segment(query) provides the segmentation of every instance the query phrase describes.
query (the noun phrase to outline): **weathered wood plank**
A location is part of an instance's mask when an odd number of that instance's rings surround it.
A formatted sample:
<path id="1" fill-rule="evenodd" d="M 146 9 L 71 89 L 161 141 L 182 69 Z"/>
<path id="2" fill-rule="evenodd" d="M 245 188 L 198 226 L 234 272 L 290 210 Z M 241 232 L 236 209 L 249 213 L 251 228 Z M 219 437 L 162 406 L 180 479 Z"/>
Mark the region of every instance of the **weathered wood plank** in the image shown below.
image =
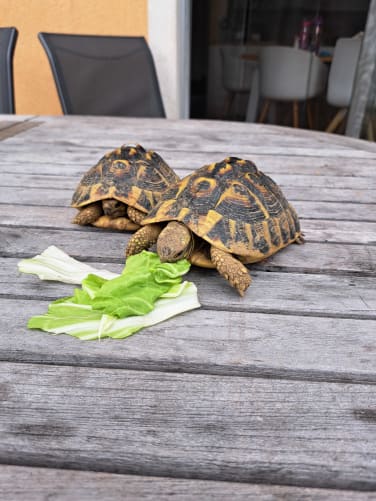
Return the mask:
<path id="1" fill-rule="evenodd" d="M 1 152 L 2 160 L 1 169 L 3 173 L 37 174 L 63 175 L 67 174 L 79 176 L 87 169 L 96 163 L 109 149 L 104 149 L 99 146 L 87 148 L 83 145 L 75 147 L 68 147 L 64 144 L 57 148 L 56 154 L 51 157 L 51 148 L 42 144 L 39 148 L 34 150 L 31 156 L 26 146 L 7 144 L 7 150 Z M 267 153 L 249 156 L 240 150 L 232 152 L 235 155 L 253 160 L 259 168 L 270 175 L 281 174 L 300 175 L 305 174 L 317 176 L 323 175 L 343 177 L 370 177 L 375 169 L 375 159 L 325 157 L 325 150 L 320 150 L 315 157 L 280 155 L 274 156 Z M 228 151 L 208 153 L 197 151 L 167 150 L 157 150 L 173 169 L 181 170 L 189 168 L 194 169 L 215 161 L 220 161 L 229 155 Z M 114 143 L 113 147 L 120 146 Z M 144 145 L 150 147 L 154 145 Z"/>
<path id="2" fill-rule="evenodd" d="M 353 217 L 356 221 L 344 221 L 313 219 L 306 219 L 301 216 L 301 225 L 304 231 L 306 241 L 342 243 L 350 244 L 352 243 L 373 245 L 376 244 L 376 205 L 366 206 L 369 211 L 365 210 L 363 205 L 354 204 L 354 215 L 349 209 L 347 212 L 348 217 Z M 74 209 L 58 207 L 53 208 L 46 206 L 33 206 L 32 210 L 28 207 L 21 205 L 0 205 L 0 225 L 13 226 L 23 226 L 54 229 L 65 229 L 75 231 L 80 229 L 77 225 L 73 225 L 71 222 L 76 212 Z M 360 218 L 375 220 L 375 222 L 365 222 L 360 220 Z M 330 216 L 330 209 L 325 215 Z"/>
<path id="3" fill-rule="evenodd" d="M 290 202 L 298 201 L 317 201 L 361 203 L 366 204 L 375 204 L 375 191 L 371 189 L 353 188 L 344 189 L 340 188 L 308 187 L 281 186 L 284 194 Z M 71 189 L 63 188 L 58 187 L 58 180 L 57 178 L 55 188 L 43 188 L 23 187 L 11 186 L 1 190 L 1 195 L 0 202 L 4 203 L 34 205 L 39 205 L 64 206 L 70 203 L 72 196 L 78 182 L 73 184 Z"/>
<path id="4" fill-rule="evenodd" d="M 0 128 L 0 141 L 3 141 L 7 139 L 12 138 L 17 135 L 25 132 L 32 128 L 40 126 L 43 122 L 24 120 L 26 121 L 11 122 L 8 127 L 4 127 Z"/>
<path id="5" fill-rule="evenodd" d="M 376 202 L 374 181 L 370 178 L 363 177 L 353 182 L 352 178 L 348 177 L 339 178 L 338 187 L 336 187 L 332 177 L 323 176 L 281 176 L 277 175 L 273 178 L 281 187 L 286 197 L 292 202 L 298 200 L 302 201 L 306 200 L 336 202 L 353 202 L 367 204 Z M 51 205 L 64 206 L 70 203 L 73 193 L 79 182 L 81 176 L 66 176 L 62 177 L 58 176 L 3 174 L 1 183 L 2 187 L 0 202 L 4 203 L 32 205 L 40 205 L 42 199 L 44 205 Z M 183 178 L 189 171 L 178 171 Z M 294 177 L 298 180 L 294 185 Z M 28 186 L 26 190 L 21 186 Z"/>
<path id="6" fill-rule="evenodd" d="M 306 227 L 307 220 L 318 220 L 323 230 L 326 230 L 330 224 L 335 225 L 337 221 L 354 221 L 376 222 L 376 204 L 360 204 L 354 203 L 293 201 L 293 203 L 302 221 L 302 226 Z M 53 206 L 53 210 L 48 206 L 40 205 L 31 207 L 19 204 L 0 204 L 0 225 L 23 226 L 33 226 L 62 229 L 78 229 L 76 225 L 72 225 L 71 221 L 76 213 L 76 210 L 68 207 L 59 207 Z M 354 241 L 358 241 L 359 237 L 359 232 Z"/>
<path id="7" fill-rule="evenodd" d="M 94 228 L 78 229 L 74 231 L 44 228 L 40 230 L 35 228 L 19 227 L 0 227 L 1 238 L 0 243 L 0 256 L 7 257 L 30 257 L 41 252 L 50 245 L 58 245 L 67 253 L 79 259 L 94 261 L 101 260 L 123 262 L 124 250 L 130 235 L 129 233 L 123 233 L 105 232 Z M 264 262 L 249 267 L 253 270 L 290 271 L 306 273 L 360 274 L 374 276 L 376 272 L 376 254 L 373 246 L 361 245 L 308 242 L 304 245 L 292 245 L 279 252 Z"/>
<path id="8" fill-rule="evenodd" d="M 325 156 L 339 158 L 376 158 L 376 151 L 373 145 L 362 142 L 358 149 L 331 141 L 324 135 L 298 136 L 288 134 L 261 132 L 268 129 L 254 128 L 248 124 L 242 124 L 243 128 L 239 129 L 236 123 L 229 124 L 225 128 L 219 121 L 211 131 L 209 127 L 203 131 L 196 121 L 179 121 L 175 130 L 171 121 L 159 122 L 155 121 L 149 122 L 144 119 L 140 121 L 122 120 L 114 122 L 107 127 L 103 126 L 100 131 L 97 126 L 84 126 L 78 122 L 59 122 L 54 121 L 44 125 L 28 131 L 28 142 L 34 146 L 42 144 L 46 147 L 53 145 L 52 151 L 56 154 L 60 144 L 66 148 L 78 147 L 83 144 L 87 147 L 111 148 L 124 142 L 150 145 L 158 151 L 163 149 L 191 151 L 196 150 L 213 153 L 224 149 L 223 145 L 228 143 L 229 134 L 232 138 L 229 154 L 233 155 L 240 151 L 244 154 L 250 154 L 295 155 L 313 157 L 317 156 L 319 150 L 325 150 Z M 3 143 L 23 144 L 23 134 L 8 139 Z"/>
<path id="9" fill-rule="evenodd" d="M 375 395 L 374 386 L 330 383 L 321 383 L 169 373 L 1 363 L 0 463 L 96 470 L 121 473 L 250 482 L 263 482 L 327 488 L 376 489 L 376 474 Z"/>
<path id="10" fill-rule="evenodd" d="M 171 131 L 164 136 L 160 132 L 142 131 L 138 133 L 134 131 L 130 134 L 125 132 L 118 137 L 110 132 L 108 138 L 92 135 L 89 142 L 87 133 L 81 138 L 72 139 L 75 131 L 71 131 L 71 135 L 65 140 L 61 140 L 61 133 L 46 139 L 44 133 L 42 139 L 33 140 L 32 136 L 28 134 L 28 139 L 32 142 L 34 147 L 50 153 L 49 157 L 58 153 L 60 149 L 70 150 L 80 148 L 82 141 L 87 141 L 83 149 L 96 148 L 96 152 L 110 150 L 124 143 L 131 144 L 140 143 L 146 147 L 160 152 L 169 150 L 174 152 L 177 150 L 184 151 L 188 156 L 190 151 L 197 148 L 202 152 L 208 153 L 211 157 L 219 151 L 223 151 L 224 140 L 219 137 L 214 141 L 208 137 L 206 139 L 199 135 L 193 137 L 171 136 Z M 322 145 L 308 147 L 304 145 L 290 145 L 286 144 L 274 145 L 273 143 L 267 144 L 263 138 L 259 138 L 259 144 L 251 144 L 245 136 L 243 141 L 237 141 L 230 148 L 225 156 L 244 156 L 248 158 L 253 156 L 266 154 L 280 156 L 282 161 L 285 155 L 294 156 L 316 157 Z M 327 147 L 321 154 L 322 156 L 339 160 L 343 158 L 350 159 L 376 159 L 376 153 L 367 151 L 336 147 Z M 22 145 L 23 140 L 21 135 L 10 138 L 3 142 L 7 147 L 11 140 L 15 146 Z M 6 160 L 12 159 L 11 155 L 5 157 Z M 6 152 L 0 146 L 0 153 Z"/>
<path id="11" fill-rule="evenodd" d="M 38 299 L 40 288 L 32 299 L 0 299 L 0 307 L 3 312 L 0 330 L 0 360 L 9 362 L 71 365 L 128 369 L 227 375 L 226 376 L 268 377 L 316 381 L 376 383 L 376 353 L 374 345 L 375 320 L 366 320 L 282 315 L 273 313 L 262 314 L 245 311 L 224 311 L 219 315 L 217 310 L 198 309 L 148 328 L 125 340 L 104 339 L 98 342 L 84 342 L 66 335 L 54 336 L 38 330 L 28 330 L 26 326 L 30 317 L 47 311 L 47 301 Z M 52 293 L 48 289 L 45 297 Z M 25 287 L 25 295 L 30 293 Z"/>
<path id="12" fill-rule="evenodd" d="M 368 492 L 321 489 L 314 489 L 299 487 L 210 481 L 124 475 L 96 472 L 89 472 L 58 469 L 0 465 L 0 495 L 2 499 L 10 501 L 38 501 L 50 499 L 57 501 L 70 501 L 74 500 L 87 501 L 99 500 L 114 501 L 138 500 L 143 501 L 190 501 L 194 499 L 217 500 L 233 500 L 268 501 L 280 499 L 315 501 L 371 501 L 374 497 L 374 493 Z"/>
<path id="13" fill-rule="evenodd" d="M 371 222 L 351 221 L 329 221 L 302 219 L 301 223 L 308 241 L 342 243 L 346 243 L 350 244 L 354 243 L 372 245 L 376 245 L 376 223 Z M 371 220 L 374 216 L 371 212 L 370 216 Z"/>
<path id="14" fill-rule="evenodd" d="M 282 187 L 301 188 L 301 187 L 345 189 L 358 190 L 372 190 L 376 188 L 376 180 L 372 177 L 329 176 L 324 173 L 320 175 L 295 174 L 275 173 L 272 178 Z M 69 175 L 57 172 L 53 174 L 38 173 L 37 167 L 34 173 L 15 172 L 3 173 L 0 179 L 0 186 L 5 187 L 25 187 L 37 189 L 65 189 L 74 190 L 79 182 L 84 169 L 75 175 Z M 179 169 L 178 173 L 182 178 L 190 173 L 193 169 Z"/>
<path id="15" fill-rule="evenodd" d="M 11 114 L 13 115 L 5 114 L 0 114 L 0 130 L 5 129 L 11 127 L 15 124 L 33 119 L 34 119 L 34 115 L 27 115 Z"/>
<path id="16" fill-rule="evenodd" d="M 309 145 L 327 149 L 331 148 L 361 150 L 376 154 L 376 146 L 369 142 L 325 133 L 316 131 L 240 122 L 217 121 L 213 120 L 205 121 L 204 129 L 202 120 L 173 120 L 127 118 L 101 117 L 101 127 L 98 128 L 97 117 L 69 117 L 42 117 L 45 124 L 43 134 L 30 134 L 31 141 L 42 136 L 44 140 L 60 138 L 62 134 L 72 135 L 78 141 L 84 136 L 87 141 L 96 136 L 103 140 L 116 137 L 123 139 L 125 134 L 132 136 L 136 134 L 152 135 L 168 139 L 170 143 L 175 144 L 176 138 L 180 136 L 183 140 L 187 138 L 200 138 L 201 142 L 206 137 L 208 143 L 215 144 L 227 144 L 230 136 L 231 143 L 244 141 L 248 144 L 253 141 L 258 142 L 262 138 L 265 143 L 269 143 L 285 145 L 290 143 L 305 146 Z"/>
<path id="17" fill-rule="evenodd" d="M 209 308 L 250 312 L 273 312 L 294 315 L 301 314 L 305 315 L 338 316 L 352 318 L 376 318 L 376 278 L 320 274 L 280 273 L 276 272 L 268 273 L 250 268 L 250 272 L 253 278 L 253 282 L 243 299 L 220 277 L 216 271 L 193 268 L 186 277 L 196 283 L 202 305 Z M 36 297 L 53 299 L 71 294 L 72 286 L 58 283 L 41 281 L 33 276 L 22 274 L 18 275 L 16 259 L 0 258 L 0 289 L 2 295 L 18 296 L 31 298 Z M 122 267 L 108 264 L 106 268 L 112 271 L 120 271 Z"/>

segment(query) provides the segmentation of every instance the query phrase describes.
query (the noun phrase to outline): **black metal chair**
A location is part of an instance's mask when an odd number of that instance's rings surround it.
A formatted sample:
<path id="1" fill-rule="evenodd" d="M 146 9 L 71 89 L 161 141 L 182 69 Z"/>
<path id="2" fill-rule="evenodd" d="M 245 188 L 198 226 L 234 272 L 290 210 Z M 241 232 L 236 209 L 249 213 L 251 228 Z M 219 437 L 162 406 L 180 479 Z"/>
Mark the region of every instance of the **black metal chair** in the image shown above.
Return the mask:
<path id="1" fill-rule="evenodd" d="M 144 38 L 140 37 L 107 36 L 39 33 L 38 36 L 47 54 L 52 70 L 61 104 L 64 114 L 98 115 L 144 117 L 165 117 L 165 114 L 153 60 L 150 50 Z"/>
<path id="2" fill-rule="evenodd" d="M 13 56 L 18 34 L 17 28 L 12 27 L 8 27 L 4 28 L 0 28 L 0 113 L 7 114 L 11 114 L 15 112 L 14 101 L 13 76 Z"/>

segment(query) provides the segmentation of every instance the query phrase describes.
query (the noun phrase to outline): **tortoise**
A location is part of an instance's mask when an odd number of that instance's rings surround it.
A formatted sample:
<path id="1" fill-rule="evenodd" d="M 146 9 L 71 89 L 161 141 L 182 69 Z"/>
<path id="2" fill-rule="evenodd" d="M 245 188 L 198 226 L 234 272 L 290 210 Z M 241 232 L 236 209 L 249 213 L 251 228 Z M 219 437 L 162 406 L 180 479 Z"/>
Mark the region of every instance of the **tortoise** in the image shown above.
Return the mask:
<path id="1" fill-rule="evenodd" d="M 71 206 L 80 210 L 72 222 L 76 224 L 85 225 L 91 224 L 97 227 L 129 231 L 138 229 L 142 220 L 157 202 L 165 190 L 180 179 L 174 172 L 155 151 L 146 151 L 141 145 L 131 146 L 124 145 L 103 156 L 98 163 L 85 173 L 74 193 L 72 199 Z"/>
<path id="2" fill-rule="evenodd" d="M 281 190 L 273 180 L 258 169 L 251 161 L 229 156 L 220 162 L 204 166 L 186 177 L 164 194 L 162 199 L 141 222 L 143 226 L 130 238 L 125 254 L 129 256 L 149 247 L 156 242 L 158 255 L 162 261 L 173 262 L 186 257 L 192 264 L 207 268 L 215 268 L 243 296 L 251 282 L 251 278 L 244 264 L 254 263 L 265 259 L 293 242 L 300 244 L 304 242 L 296 212 L 283 195 Z"/>

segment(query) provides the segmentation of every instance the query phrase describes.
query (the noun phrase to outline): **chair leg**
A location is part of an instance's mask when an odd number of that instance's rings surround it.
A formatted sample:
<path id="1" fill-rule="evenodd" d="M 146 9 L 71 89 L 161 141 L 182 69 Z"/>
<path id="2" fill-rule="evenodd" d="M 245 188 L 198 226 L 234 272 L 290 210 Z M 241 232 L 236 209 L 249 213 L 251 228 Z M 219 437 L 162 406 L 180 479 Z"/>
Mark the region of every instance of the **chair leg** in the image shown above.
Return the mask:
<path id="1" fill-rule="evenodd" d="M 293 126 L 294 128 L 298 128 L 299 126 L 299 106 L 298 101 L 293 101 Z"/>
<path id="2" fill-rule="evenodd" d="M 372 118 L 370 117 L 368 117 L 367 128 L 367 140 L 372 141 L 374 142 L 375 140 L 374 128 L 373 127 Z"/>
<path id="3" fill-rule="evenodd" d="M 268 99 L 266 99 L 263 105 L 259 118 L 258 122 L 262 123 L 264 122 L 266 117 L 269 110 L 270 104 L 270 100 Z"/>
<path id="4" fill-rule="evenodd" d="M 306 104 L 307 121 L 309 129 L 313 129 L 314 127 L 314 122 L 312 109 L 311 104 L 312 104 L 311 101 L 307 101 Z"/>
<path id="5" fill-rule="evenodd" d="M 223 118 L 227 118 L 228 117 L 233 106 L 234 101 L 235 97 L 235 92 L 229 91 L 228 90 L 225 102 L 225 105 L 223 114 Z"/>
<path id="6" fill-rule="evenodd" d="M 347 108 L 341 108 L 336 114 L 327 127 L 325 131 L 328 132 L 334 132 L 345 118 L 347 114 Z"/>

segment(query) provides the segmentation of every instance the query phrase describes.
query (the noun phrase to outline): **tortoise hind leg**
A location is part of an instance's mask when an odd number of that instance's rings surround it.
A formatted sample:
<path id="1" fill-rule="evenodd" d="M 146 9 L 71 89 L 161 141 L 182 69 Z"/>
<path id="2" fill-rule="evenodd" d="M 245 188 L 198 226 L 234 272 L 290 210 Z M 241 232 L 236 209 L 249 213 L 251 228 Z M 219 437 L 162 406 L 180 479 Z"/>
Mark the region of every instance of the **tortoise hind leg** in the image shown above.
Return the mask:
<path id="1" fill-rule="evenodd" d="M 300 245 L 305 243 L 305 241 L 304 237 L 302 233 L 300 233 L 296 238 L 294 242 L 295 243 Z"/>
<path id="2" fill-rule="evenodd" d="M 251 283 L 251 278 L 246 267 L 237 259 L 227 252 L 212 246 L 211 245 L 210 252 L 212 261 L 220 274 L 227 280 L 228 280 L 231 286 L 235 287 L 240 295 L 243 296 L 246 290 Z"/>
<path id="3" fill-rule="evenodd" d="M 82 225 L 88 225 L 94 223 L 97 219 L 101 217 L 103 213 L 102 204 L 101 202 L 94 202 L 84 207 L 79 209 L 79 212 L 72 221 L 72 223 Z"/>
<path id="4" fill-rule="evenodd" d="M 99 217 L 96 221 L 92 223 L 95 227 L 123 231 L 134 231 L 140 228 L 140 225 L 132 221 L 126 217 L 119 217 L 113 218 L 107 215 L 102 215 L 104 216 Z"/>
<path id="5" fill-rule="evenodd" d="M 190 257 L 189 258 L 190 263 L 193 265 L 204 268 L 214 269 L 216 268 L 215 264 L 211 260 L 209 251 L 208 247 L 202 247 L 204 246 L 199 247 L 197 246 L 193 251 Z"/>
<path id="6" fill-rule="evenodd" d="M 137 232 L 133 234 L 128 243 L 126 250 L 126 257 L 139 253 L 143 250 L 145 250 L 152 246 L 157 240 L 162 228 L 157 224 L 149 224 L 140 228 Z"/>

